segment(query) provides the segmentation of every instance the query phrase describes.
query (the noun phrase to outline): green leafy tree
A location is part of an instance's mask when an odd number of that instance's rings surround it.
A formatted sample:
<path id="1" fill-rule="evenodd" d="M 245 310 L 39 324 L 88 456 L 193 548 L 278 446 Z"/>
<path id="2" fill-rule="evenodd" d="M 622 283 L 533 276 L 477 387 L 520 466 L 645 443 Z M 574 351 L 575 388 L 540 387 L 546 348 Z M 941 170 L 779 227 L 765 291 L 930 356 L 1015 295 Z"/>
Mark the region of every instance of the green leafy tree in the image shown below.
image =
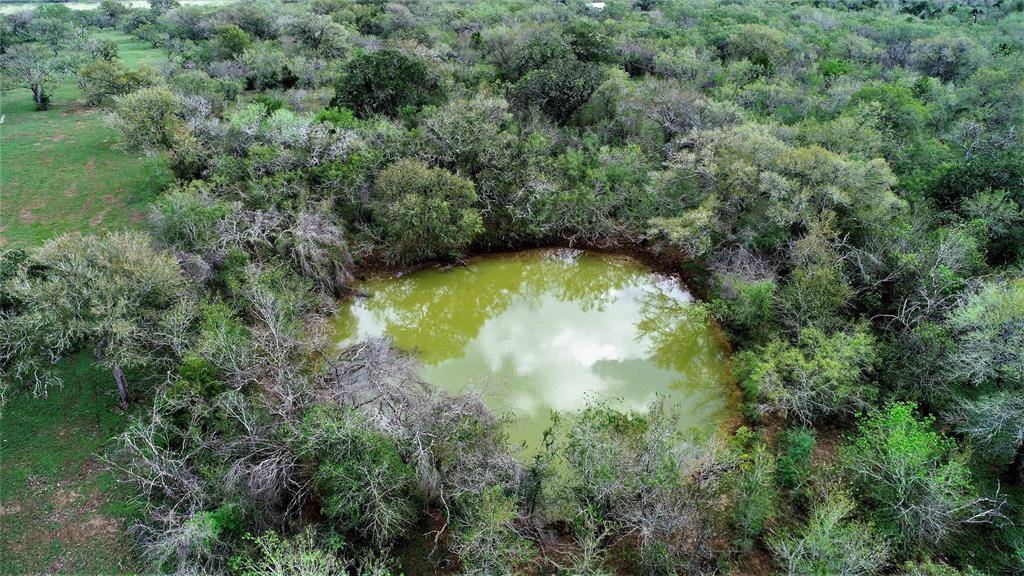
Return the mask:
<path id="1" fill-rule="evenodd" d="M 977 291 L 965 297 L 959 306 L 950 313 L 949 324 L 955 335 L 956 345 L 949 355 L 949 366 L 954 376 L 976 386 L 991 383 L 1012 389 L 1024 387 L 1024 278 L 1015 277 L 1005 280 L 988 281 Z"/>
<path id="2" fill-rule="evenodd" d="M 32 92 L 34 105 L 37 111 L 48 110 L 50 103 L 50 96 L 47 91 L 48 85 L 66 75 L 72 70 L 71 62 L 63 55 L 58 55 L 37 44 L 20 44 L 9 48 L 0 55 L 0 77 L 6 84 L 27 88 Z"/>
<path id="3" fill-rule="evenodd" d="M 726 536 L 730 513 L 724 502 L 735 501 L 736 494 L 729 490 L 737 463 L 734 454 L 714 442 L 700 443 L 681 439 L 675 434 L 677 420 L 662 404 L 654 403 L 645 416 L 618 412 L 602 405 L 588 407 L 574 419 L 560 422 L 552 438 L 558 454 L 565 461 L 555 464 L 565 470 L 551 488 L 558 496 L 556 503 L 562 507 L 571 504 L 572 515 L 591 515 L 600 521 L 609 539 L 633 537 L 637 540 L 639 568 L 649 573 L 697 573 L 713 564 L 717 554 L 715 542 Z M 753 506 L 751 519 L 757 521 L 763 508 Z M 764 501 L 757 495 L 757 504 Z"/>
<path id="4" fill-rule="evenodd" d="M 345 529 L 363 535 L 379 545 L 385 545 L 403 533 L 415 520 L 412 496 L 414 470 L 401 459 L 396 441 L 373 429 L 365 418 L 353 411 L 341 411 L 334 407 L 318 406 L 307 412 L 296 439 L 300 455 L 315 465 L 316 471 L 313 476 L 321 495 L 321 510 Z"/>
<path id="5" fill-rule="evenodd" d="M 227 24 L 217 27 L 214 31 L 217 47 L 221 53 L 222 59 L 231 58 L 242 53 L 252 44 L 252 40 L 248 33 L 237 25 L 233 24 Z"/>
<path id="6" fill-rule="evenodd" d="M 153 149 L 158 147 L 171 148 L 174 144 L 173 136 L 182 123 L 179 117 L 180 105 L 178 97 L 167 88 L 158 86 L 140 89 L 117 99 L 113 119 L 114 128 L 121 138 L 122 146 L 128 149 Z"/>
<path id="7" fill-rule="evenodd" d="M 816 442 L 815 434 L 812 428 L 796 428 L 784 431 L 780 436 L 781 453 L 778 459 L 778 477 L 781 485 L 794 490 L 800 490 L 806 483 L 810 476 L 812 468 L 812 458 Z"/>
<path id="8" fill-rule="evenodd" d="M 935 37 L 915 40 L 910 47 L 909 61 L 911 65 L 927 75 L 937 77 L 945 82 L 960 80 L 974 72 L 983 62 L 986 56 L 984 48 L 972 39 L 964 36 L 954 37 L 940 35 Z"/>
<path id="9" fill-rule="evenodd" d="M 182 5 L 176 0 L 149 0 L 150 10 L 156 15 L 161 15 L 173 9 L 178 8 Z"/>
<path id="10" fill-rule="evenodd" d="M 235 58 L 242 65 L 248 89 L 263 90 L 281 87 L 289 88 L 296 83 L 296 79 L 289 65 L 288 56 L 278 44 L 267 42 L 262 42 L 251 45 Z"/>
<path id="11" fill-rule="evenodd" d="M 737 498 L 734 510 L 735 519 L 743 539 L 742 544 L 745 549 L 751 549 L 764 530 L 777 514 L 779 509 L 779 492 L 776 478 L 778 470 L 776 457 L 760 442 L 754 448 L 751 454 L 741 463 L 737 491 Z"/>
<path id="12" fill-rule="evenodd" d="M 506 39 L 511 40 L 509 50 L 509 56 L 507 60 L 499 60 L 498 65 L 503 77 L 510 81 L 516 81 L 520 79 L 531 71 L 543 67 L 552 62 L 571 55 L 571 47 L 561 32 L 553 27 L 540 26 L 521 30 L 512 30 Z M 498 53 L 505 52 L 499 48 Z"/>
<path id="13" fill-rule="evenodd" d="M 117 19 L 131 12 L 130 6 L 121 0 L 102 0 L 97 7 L 96 10 L 105 17 L 110 26 L 116 23 Z"/>
<path id="14" fill-rule="evenodd" d="M 118 55 L 118 43 L 114 40 L 107 38 L 91 38 L 87 40 L 82 48 L 85 54 L 94 59 L 110 61 L 117 59 Z"/>
<path id="15" fill-rule="evenodd" d="M 35 14 L 28 26 L 28 30 L 32 38 L 37 40 L 50 49 L 53 56 L 57 56 L 67 45 L 74 36 L 76 30 L 73 12 L 65 6 L 58 4 L 44 4 L 37 9 Z"/>
<path id="16" fill-rule="evenodd" d="M 744 24 L 726 38 L 722 50 L 727 57 L 735 59 L 746 59 L 770 72 L 774 70 L 779 66 L 785 64 L 789 57 L 790 50 L 786 43 L 788 39 L 784 32 L 771 27 L 760 24 Z"/>
<path id="17" fill-rule="evenodd" d="M 378 114 L 394 116 L 405 107 L 419 107 L 437 100 L 444 94 L 439 80 L 425 62 L 415 59 L 396 49 L 386 48 L 375 52 L 359 54 L 347 62 L 335 84 L 335 94 L 330 105 L 347 107 L 355 112 L 358 117 L 365 118 Z"/>
<path id="18" fill-rule="evenodd" d="M 254 546 L 252 551 L 232 558 L 231 564 L 241 576 L 285 576 L 301 574 L 305 576 L 333 576 L 346 572 L 346 562 L 338 556 L 337 546 L 329 546 L 324 537 L 308 527 L 306 530 L 290 538 L 285 538 L 272 531 L 265 532 L 257 537 L 247 536 Z"/>
<path id="19" fill-rule="evenodd" d="M 1009 466 L 1016 475 L 1024 473 L 1024 357 L 1024 278 L 989 281 L 968 296 L 950 313 L 949 326 L 953 334 L 954 344 L 948 352 L 947 365 L 955 381 L 966 385 L 965 393 L 960 396 L 958 408 L 953 412 L 960 431 L 976 442 L 983 452 L 1004 466 Z"/>
<path id="20" fill-rule="evenodd" d="M 376 181 L 376 194 L 373 204 L 375 219 L 381 226 L 390 251 L 397 258 L 409 260 L 424 259 L 448 255 L 465 247 L 484 229 L 479 211 L 474 206 L 477 198 L 473 182 L 439 168 L 431 168 L 419 161 L 406 159 L 391 165 L 379 174 Z"/>
<path id="21" fill-rule="evenodd" d="M 853 298 L 853 289 L 844 269 L 840 240 L 830 229 L 830 223 L 813 222 L 805 235 L 790 244 L 789 255 L 793 267 L 786 281 L 781 287 L 778 300 L 778 314 L 783 324 L 793 329 L 811 326 L 824 330 L 835 330 L 843 327 L 843 313 Z"/>
<path id="22" fill-rule="evenodd" d="M 825 575 L 854 576 L 868 576 L 879 573 L 886 565 L 890 552 L 888 544 L 870 525 L 855 520 L 856 502 L 841 490 L 830 490 L 823 500 L 816 502 L 806 523 L 802 526 L 787 530 L 769 539 L 769 546 L 782 573 L 788 576 L 821 576 Z"/>
<path id="23" fill-rule="evenodd" d="M 603 62 L 611 56 L 609 48 L 610 39 L 604 32 L 603 27 L 600 23 L 587 19 L 581 19 L 566 26 L 565 31 L 571 52 L 581 61 Z"/>
<path id="24" fill-rule="evenodd" d="M 880 159 L 866 161 L 832 152 L 817 146 L 795 146 L 781 139 L 767 126 L 745 124 L 721 129 L 700 131 L 693 134 L 694 149 L 670 156 L 669 168 L 686 177 L 675 202 L 681 205 L 682 213 L 673 216 L 686 217 L 689 211 L 696 215 L 686 220 L 685 238 L 710 237 L 702 244 L 714 247 L 737 244 L 748 249 L 773 248 L 804 233 L 818 231 L 822 240 L 834 235 L 849 235 L 848 241 L 859 241 L 878 233 L 901 203 L 892 190 L 896 180 L 886 162 Z"/>
<path id="25" fill-rule="evenodd" d="M 230 207 L 226 202 L 216 200 L 198 186 L 183 186 L 173 188 L 165 192 L 153 205 L 150 210 L 150 219 L 154 236 L 164 245 L 185 252 L 205 254 L 214 250 L 218 245 L 217 223 L 228 214 Z"/>
<path id="26" fill-rule="evenodd" d="M 459 503 L 459 511 L 453 531 L 452 549 L 457 553 L 463 565 L 465 574 L 477 576 L 512 576 L 519 573 L 530 557 L 531 549 L 530 542 L 517 532 L 515 522 L 518 517 L 516 502 L 502 491 L 502 486 L 486 488 L 480 495 L 471 494 L 464 496 Z"/>
<path id="27" fill-rule="evenodd" d="M 574 58 L 562 58 L 528 73 L 514 85 L 510 100 L 514 108 L 524 115 L 535 107 L 561 125 L 567 124 L 575 112 L 583 106 L 605 78 L 605 71 L 596 64 L 580 61 Z"/>
<path id="28" fill-rule="evenodd" d="M 154 69 L 144 65 L 137 68 L 133 68 L 118 60 L 107 60 L 97 59 L 81 67 L 78 73 L 79 81 L 85 101 L 90 105 L 99 105 L 105 98 L 123 96 L 142 88 L 157 85 L 159 77 Z"/>
<path id="29" fill-rule="evenodd" d="M 214 112 L 222 111 L 226 104 L 232 103 L 244 88 L 244 83 L 239 80 L 213 78 L 201 70 L 186 70 L 178 73 L 168 79 L 169 88 L 180 96 L 199 96 L 209 103 Z"/>
<path id="30" fill-rule="evenodd" d="M 596 146 L 596 142 L 588 141 L 580 149 L 570 149 L 554 160 L 564 182 L 551 195 L 549 209 L 550 227 L 564 237 L 593 240 L 621 235 L 627 236 L 642 229 L 654 212 L 654 196 L 649 187 L 650 178 L 649 161 L 636 145 L 619 148 Z"/>
<path id="31" fill-rule="evenodd" d="M 968 525 L 991 521 L 998 515 L 991 501 L 977 495 L 965 454 L 958 449 L 954 441 L 933 429 L 934 417 L 919 418 L 915 415 L 916 405 L 912 403 L 895 403 L 866 415 L 859 423 L 856 435 L 840 451 L 843 467 L 854 487 L 859 499 L 867 508 L 876 525 L 898 548 L 904 556 L 916 551 L 932 549 L 958 534 Z"/>
<path id="32" fill-rule="evenodd" d="M 345 27 L 333 20 L 327 14 L 302 14 L 294 19 L 288 26 L 289 32 L 294 35 L 303 47 L 315 54 L 327 57 L 339 57 L 343 55 L 347 46 L 349 34 Z"/>
<path id="33" fill-rule="evenodd" d="M 734 330 L 753 339 L 768 334 L 773 321 L 778 289 L 775 280 L 770 278 L 745 278 L 725 270 L 721 275 L 723 281 L 717 298 L 713 303 L 717 316 Z"/>

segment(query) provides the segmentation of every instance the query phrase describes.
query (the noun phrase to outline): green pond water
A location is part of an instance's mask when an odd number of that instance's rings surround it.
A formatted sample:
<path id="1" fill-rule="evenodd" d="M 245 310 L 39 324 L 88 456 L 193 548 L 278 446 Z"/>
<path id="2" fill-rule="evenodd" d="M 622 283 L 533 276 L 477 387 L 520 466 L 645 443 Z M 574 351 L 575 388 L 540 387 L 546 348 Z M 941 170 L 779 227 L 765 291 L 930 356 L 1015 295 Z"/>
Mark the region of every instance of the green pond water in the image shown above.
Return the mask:
<path id="1" fill-rule="evenodd" d="M 337 346 L 346 346 L 370 337 L 389 336 L 399 348 L 412 353 L 421 361 L 420 375 L 427 381 L 453 393 L 475 388 L 493 411 L 509 416 L 508 431 L 511 441 L 537 446 L 554 412 L 576 413 L 589 402 L 605 402 L 618 409 L 643 413 L 659 395 L 680 414 L 680 429 L 689 433 L 715 432 L 733 413 L 735 390 L 730 380 L 728 352 L 704 311 L 675 279 L 655 274 L 627 257 L 563 249 L 531 251 L 473 259 L 465 266 L 447 270 L 429 269 L 402 276 L 370 279 L 359 288 L 372 296 L 344 301 L 333 325 Z"/>

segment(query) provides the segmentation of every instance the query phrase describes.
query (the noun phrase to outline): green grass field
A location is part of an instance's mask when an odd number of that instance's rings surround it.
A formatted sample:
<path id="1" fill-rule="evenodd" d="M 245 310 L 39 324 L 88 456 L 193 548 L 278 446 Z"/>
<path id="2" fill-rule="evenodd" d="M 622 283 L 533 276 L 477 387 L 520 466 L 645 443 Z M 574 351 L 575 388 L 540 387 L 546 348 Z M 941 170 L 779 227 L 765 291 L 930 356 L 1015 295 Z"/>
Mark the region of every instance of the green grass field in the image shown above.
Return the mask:
<path id="1" fill-rule="evenodd" d="M 32 246 L 66 232 L 76 231 L 85 232 L 136 226 L 144 220 L 146 206 L 171 177 L 162 158 L 126 153 L 116 148 L 116 136 L 107 125 L 105 112 L 79 108 L 75 103 L 79 91 L 74 79 L 67 79 L 52 88 L 53 106 L 49 111 L 34 111 L 30 91 L 23 89 L 13 89 L 0 94 L 0 114 L 5 118 L 0 130 L 0 248 Z M 130 64 L 158 65 L 163 57 L 161 52 L 122 34 L 105 33 L 119 42 L 119 56 Z"/>
<path id="2" fill-rule="evenodd" d="M 104 469 L 99 456 L 112 436 L 123 429 L 126 418 L 118 409 L 111 376 L 91 366 L 88 356 L 81 356 L 62 370 L 65 386 L 51 390 L 47 398 L 17 397 L 9 402 L 0 421 L 0 574 L 53 573 L 128 573 L 137 571 L 130 544 L 124 530 L 125 520 L 132 514 L 127 500 L 114 480 L 114 473 Z"/>
<path id="3" fill-rule="evenodd" d="M 0 419 L 0 574 L 52 573 L 105 574 L 137 572 L 130 539 L 123 530 L 131 511 L 111 472 L 104 469 L 99 457 L 111 438 L 124 428 L 126 417 L 116 408 L 111 375 L 92 367 L 89 357 L 82 355 L 63 368 L 64 387 L 52 390 L 47 398 L 16 397 L 7 404 Z M 29 90 L 15 89 L 0 94 L 0 113 L 6 117 L 0 129 L 0 249 L 35 246 L 50 238 L 71 231 L 91 232 L 142 225 L 147 205 L 172 178 L 163 158 L 132 155 L 116 149 L 116 136 L 106 124 L 104 111 L 81 109 L 75 102 L 79 92 L 73 78 L 53 87 L 53 108 L 43 112 L 34 111 Z M 128 36 L 110 32 L 103 34 L 118 41 L 120 57 L 130 64 L 159 65 L 164 54 Z"/>

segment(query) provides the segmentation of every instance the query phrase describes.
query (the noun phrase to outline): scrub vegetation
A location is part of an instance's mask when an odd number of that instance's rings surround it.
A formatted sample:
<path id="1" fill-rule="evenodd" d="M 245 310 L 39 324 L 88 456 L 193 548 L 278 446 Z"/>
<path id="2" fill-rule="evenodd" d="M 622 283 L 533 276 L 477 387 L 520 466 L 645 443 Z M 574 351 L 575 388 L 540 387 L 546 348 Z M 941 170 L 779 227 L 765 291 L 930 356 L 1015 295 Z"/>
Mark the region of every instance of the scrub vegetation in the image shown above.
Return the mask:
<path id="1" fill-rule="evenodd" d="M 128 227 L 144 226 L 148 205 L 173 178 L 161 157 L 122 151 L 110 130 L 104 113 L 81 102 L 84 97 L 74 75 L 68 71 L 44 83 L 49 109 L 45 113 L 36 111 L 32 91 L 19 85 L 21 81 L 4 79 L 0 113 L 4 118 L 0 133 L 2 148 L 0 152 L 0 247 L 7 249 L 30 247 L 67 231 L 91 232 Z M 125 67 L 137 69 L 145 65 L 155 70 L 165 58 L 162 51 L 132 36 L 110 29 L 96 31 L 92 36 L 117 52 Z"/>
<path id="2" fill-rule="evenodd" d="M 1 567 L 6 571 L 216 574 L 807 574 L 999 575 L 1024 573 L 1024 279 L 1021 274 L 1024 241 L 1024 5 L 1019 1 L 613 0 L 605 2 L 307 0 L 200 5 L 154 0 L 142 8 L 105 0 L 94 9 L 76 11 L 57 3 L 0 16 L 0 73 L 3 79 L 3 251 L 0 255 L 0 404 L 3 414 Z M 599 404 L 555 418 L 541 449 L 527 457 L 507 439 L 500 419 L 474 394 L 449 394 L 420 380 L 415 358 L 377 337 L 338 351 L 327 338 L 326 319 L 366 271 L 460 263 L 464 255 L 564 244 L 642 253 L 687 278 L 726 333 L 743 402 L 743 423 L 708 439 L 679 433 L 676 416 L 658 401 L 640 415 Z M 87 521 L 102 524 L 86 538 L 75 537 Z M 82 469 L 69 496 L 70 466 Z"/>

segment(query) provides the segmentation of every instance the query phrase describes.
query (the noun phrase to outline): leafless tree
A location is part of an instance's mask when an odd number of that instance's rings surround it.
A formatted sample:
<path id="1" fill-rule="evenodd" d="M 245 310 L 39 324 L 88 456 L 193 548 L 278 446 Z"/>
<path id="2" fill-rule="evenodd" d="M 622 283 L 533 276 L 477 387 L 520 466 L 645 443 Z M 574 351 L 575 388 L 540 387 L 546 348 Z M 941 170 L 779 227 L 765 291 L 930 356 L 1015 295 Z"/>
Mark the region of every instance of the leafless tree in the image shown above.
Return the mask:
<path id="1" fill-rule="evenodd" d="M 657 402 L 645 417 L 646 425 L 641 432 L 624 432 L 601 424 L 614 419 L 593 418 L 594 412 L 587 412 L 572 425 L 564 450 L 566 470 L 572 471 L 568 481 L 559 489 L 565 491 L 557 500 L 572 502 L 582 510 L 592 508 L 598 512 L 609 531 L 609 544 L 628 538 L 636 539 L 645 562 L 671 570 L 697 570 L 709 564 L 719 551 L 717 542 L 726 531 L 723 523 L 728 477 L 737 464 L 731 453 L 713 442 L 705 444 L 679 439 L 676 430 L 676 419 Z"/>
<path id="2" fill-rule="evenodd" d="M 343 351 L 340 356 L 327 362 L 322 377 L 324 395 L 339 405 L 359 409 L 382 432 L 399 440 L 408 460 L 417 471 L 420 492 L 429 501 L 439 505 L 449 512 L 454 501 L 467 494 L 479 494 L 493 486 L 504 486 L 515 493 L 522 479 L 521 465 L 504 443 L 499 424 L 477 395 L 471 394 L 452 396 L 427 385 L 415 374 L 414 365 L 408 357 L 394 349 L 387 340 L 370 339 Z M 470 428 L 483 431 L 474 435 L 465 434 Z"/>

